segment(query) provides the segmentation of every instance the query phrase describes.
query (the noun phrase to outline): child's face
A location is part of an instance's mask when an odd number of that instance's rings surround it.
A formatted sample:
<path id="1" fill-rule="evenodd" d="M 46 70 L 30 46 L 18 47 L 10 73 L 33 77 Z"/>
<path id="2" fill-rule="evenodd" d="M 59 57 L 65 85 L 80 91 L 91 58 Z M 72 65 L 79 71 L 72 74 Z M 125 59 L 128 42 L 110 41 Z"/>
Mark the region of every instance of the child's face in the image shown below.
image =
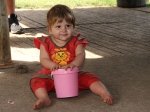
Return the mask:
<path id="1" fill-rule="evenodd" d="M 49 33 L 53 35 L 55 39 L 60 39 L 58 40 L 67 41 L 70 37 L 71 39 L 74 29 L 73 25 L 65 21 L 67 20 L 63 19 L 62 21 L 57 20 L 54 24 L 54 26 L 53 24 L 49 30 Z"/>

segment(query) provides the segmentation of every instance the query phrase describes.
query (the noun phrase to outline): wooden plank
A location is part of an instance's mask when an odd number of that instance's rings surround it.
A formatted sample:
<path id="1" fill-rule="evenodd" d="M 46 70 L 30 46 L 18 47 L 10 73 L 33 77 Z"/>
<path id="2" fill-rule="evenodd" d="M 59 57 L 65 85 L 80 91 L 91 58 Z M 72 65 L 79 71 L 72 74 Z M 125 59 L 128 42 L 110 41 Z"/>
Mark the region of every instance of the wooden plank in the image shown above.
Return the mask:
<path id="1" fill-rule="evenodd" d="M 103 33 L 103 35 L 98 32 L 94 31 L 90 30 L 92 29 L 84 28 L 79 28 L 78 26 L 78 28 L 84 36 L 90 40 L 91 42 L 95 42 L 94 43 L 107 48 L 110 49 L 110 48 L 115 51 L 118 51 L 124 53 L 128 53 L 128 54 L 136 52 L 134 51 L 140 52 L 142 52 L 140 53 L 144 52 L 146 53 L 150 51 L 150 47 L 145 46 L 141 44 L 127 40 L 118 38 L 105 34 L 105 36 Z M 92 27 L 91 25 L 90 28 Z M 85 29 L 87 30 L 84 30 Z"/>

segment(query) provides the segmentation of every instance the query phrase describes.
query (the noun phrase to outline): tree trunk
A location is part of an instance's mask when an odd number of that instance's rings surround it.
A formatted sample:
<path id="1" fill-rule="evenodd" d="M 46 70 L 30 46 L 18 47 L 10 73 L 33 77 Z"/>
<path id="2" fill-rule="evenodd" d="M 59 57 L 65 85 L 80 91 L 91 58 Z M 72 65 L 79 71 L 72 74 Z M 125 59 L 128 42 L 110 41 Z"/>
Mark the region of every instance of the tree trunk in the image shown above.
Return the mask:
<path id="1" fill-rule="evenodd" d="M 9 35 L 8 19 L 7 16 L 6 7 L 5 0 L 0 0 L 0 68 L 2 68 L 4 66 L 10 65 L 12 63 L 11 58 L 10 44 Z"/>

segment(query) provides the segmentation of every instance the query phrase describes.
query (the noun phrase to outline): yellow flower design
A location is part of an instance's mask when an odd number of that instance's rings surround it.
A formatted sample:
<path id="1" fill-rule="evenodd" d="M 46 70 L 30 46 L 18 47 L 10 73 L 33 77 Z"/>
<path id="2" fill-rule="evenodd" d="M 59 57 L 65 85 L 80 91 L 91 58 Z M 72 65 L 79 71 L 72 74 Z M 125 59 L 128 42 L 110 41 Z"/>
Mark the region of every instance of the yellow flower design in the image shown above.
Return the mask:
<path id="1" fill-rule="evenodd" d="M 51 56 L 52 60 L 62 66 L 67 65 L 67 61 L 68 62 L 70 57 L 70 53 L 68 52 L 66 48 L 58 48 L 60 49 L 57 48 L 55 49 L 54 50 L 54 54 Z"/>

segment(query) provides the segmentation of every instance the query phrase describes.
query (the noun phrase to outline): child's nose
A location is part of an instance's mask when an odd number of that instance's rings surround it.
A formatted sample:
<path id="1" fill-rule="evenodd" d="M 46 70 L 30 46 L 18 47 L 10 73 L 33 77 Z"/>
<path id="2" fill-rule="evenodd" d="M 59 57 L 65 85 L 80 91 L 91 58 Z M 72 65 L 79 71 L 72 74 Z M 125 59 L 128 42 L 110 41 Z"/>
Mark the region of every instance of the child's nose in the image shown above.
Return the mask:
<path id="1" fill-rule="evenodd" d="M 64 32 L 67 30 L 67 27 L 64 26 L 64 28 L 63 26 L 61 30 Z"/>

